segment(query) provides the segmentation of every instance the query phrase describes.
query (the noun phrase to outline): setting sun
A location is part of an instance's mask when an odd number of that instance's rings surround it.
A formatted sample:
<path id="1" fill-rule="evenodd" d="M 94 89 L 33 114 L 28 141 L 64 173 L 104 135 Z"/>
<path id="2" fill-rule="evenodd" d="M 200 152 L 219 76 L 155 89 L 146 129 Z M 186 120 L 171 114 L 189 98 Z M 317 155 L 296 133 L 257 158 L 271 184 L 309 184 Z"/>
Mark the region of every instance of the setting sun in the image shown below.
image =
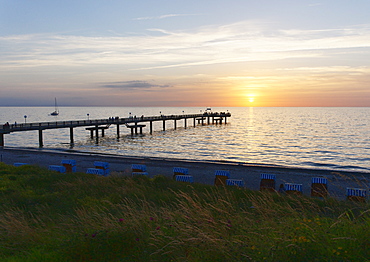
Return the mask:
<path id="1" fill-rule="evenodd" d="M 248 97 L 248 101 L 251 103 L 253 103 L 255 100 L 255 94 L 248 94 L 247 97 Z"/>

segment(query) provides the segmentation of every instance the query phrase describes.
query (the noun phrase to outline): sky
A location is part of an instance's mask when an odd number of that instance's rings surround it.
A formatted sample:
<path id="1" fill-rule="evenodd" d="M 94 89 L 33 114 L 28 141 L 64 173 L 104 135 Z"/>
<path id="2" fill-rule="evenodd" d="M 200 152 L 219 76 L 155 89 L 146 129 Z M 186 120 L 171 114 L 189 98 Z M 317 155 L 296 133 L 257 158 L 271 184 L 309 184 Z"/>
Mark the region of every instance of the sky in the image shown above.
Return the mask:
<path id="1" fill-rule="evenodd" d="M 357 106 L 366 107 L 370 105 L 370 0 L 200 0 L 134 0 L 0 0 L 0 106 L 52 106 L 56 96 L 59 106 L 187 106 L 221 107 L 262 106 L 270 107 L 313 106 L 338 107 Z"/>

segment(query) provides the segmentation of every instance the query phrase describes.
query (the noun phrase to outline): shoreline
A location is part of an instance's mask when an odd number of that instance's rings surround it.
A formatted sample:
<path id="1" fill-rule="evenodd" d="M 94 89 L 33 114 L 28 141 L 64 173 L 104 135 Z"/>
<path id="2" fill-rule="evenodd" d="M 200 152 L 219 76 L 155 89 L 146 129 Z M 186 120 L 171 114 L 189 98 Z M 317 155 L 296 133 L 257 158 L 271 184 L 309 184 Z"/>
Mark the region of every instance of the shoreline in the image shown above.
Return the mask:
<path id="1" fill-rule="evenodd" d="M 216 170 L 226 170 L 230 171 L 230 178 L 235 179 L 243 179 L 245 188 L 253 190 L 259 190 L 260 176 L 261 173 L 268 173 L 276 175 L 276 190 L 280 184 L 285 182 L 303 184 L 303 195 L 310 195 L 311 177 L 326 177 L 328 180 L 328 189 L 330 196 L 341 199 L 345 199 L 346 187 L 364 188 L 369 189 L 370 173 L 366 172 L 300 168 L 265 164 L 253 164 L 227 161 L 195 160 L 163 158 L 135 156 L 124 156 L 120 155 L 70 150 L 57 150 L 43 149 L 21 148 L 10 148 L 4 147 L 0 149 L 1 161 L 7 164 L 12 165 L 17 162 L 27 163 L 47 168 L 50 165 L 60 165 L 61 159 L 74 159 L 77 163 L 77 172 L 86 172 L 86 169 L 92 167 L 94 161 L 100 161 L 109 162 L 110 166 L 110 171 L 125 176 L 131 176 L 131 164 L 143 164 L 147 166 L 147 171 L 150 177 L 157 175 L 163 175 L 172 179 L 173 173 L 173 167 L 181 167 L 189 169 L 189 175 L 194 176 L 194 183 L 214 185 L 214 174 Z"/>

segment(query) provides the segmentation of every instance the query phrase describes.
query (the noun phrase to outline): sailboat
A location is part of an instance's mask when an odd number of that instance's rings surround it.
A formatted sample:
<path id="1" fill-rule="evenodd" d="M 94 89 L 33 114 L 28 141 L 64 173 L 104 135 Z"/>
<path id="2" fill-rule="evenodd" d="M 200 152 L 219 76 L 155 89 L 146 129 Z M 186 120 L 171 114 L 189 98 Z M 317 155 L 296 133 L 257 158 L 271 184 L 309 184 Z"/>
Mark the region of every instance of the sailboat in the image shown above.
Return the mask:
<path id="1" fill-rule="evenodd" d="M 49 114 L 52 116 L 56 116 L 59 115 L 59 111 L 57 105 L 57 101 L 55 97 L 55 111 Z"/>

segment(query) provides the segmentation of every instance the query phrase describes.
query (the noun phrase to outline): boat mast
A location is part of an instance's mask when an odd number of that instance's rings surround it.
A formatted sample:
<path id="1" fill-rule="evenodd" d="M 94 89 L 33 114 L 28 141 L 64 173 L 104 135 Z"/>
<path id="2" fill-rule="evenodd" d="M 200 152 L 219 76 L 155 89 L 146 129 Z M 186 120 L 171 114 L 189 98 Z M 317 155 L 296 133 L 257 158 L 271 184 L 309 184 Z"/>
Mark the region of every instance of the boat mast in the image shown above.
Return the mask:
<path id="1" fill-rule="evenodd" d="M 55 96 L 55 112 L 59 113 L 57 105 L 57 101 Z"/>

